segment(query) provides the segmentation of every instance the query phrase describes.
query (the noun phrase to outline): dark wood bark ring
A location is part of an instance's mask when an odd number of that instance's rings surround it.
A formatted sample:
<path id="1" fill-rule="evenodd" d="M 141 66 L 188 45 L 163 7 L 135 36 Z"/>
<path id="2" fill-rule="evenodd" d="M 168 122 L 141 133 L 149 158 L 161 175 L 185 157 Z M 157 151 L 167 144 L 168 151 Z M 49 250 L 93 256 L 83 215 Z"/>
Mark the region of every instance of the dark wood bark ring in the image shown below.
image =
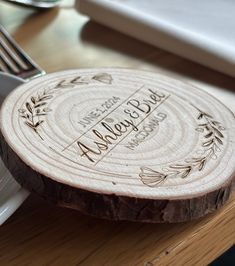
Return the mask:
<path id="1" fill-rule="evenodd" d="M 18 182 L 27 189 L 60 206 L 76 209 L 84 213 L 107 219 L 149 222 L 181 222 L 199 218 L 221 207 L 229 197 L 235 186 L 235 119 L 232 113 L 220 102 L 206 93 L 188 84 L 160 75 L 142 71 L 110 68 L 112 69 L 90 69 L 69 71 L 47 75 L 23 85 L 9 95 L 2 106 L 1 115 L 1 153 L 4 163 Z"/>

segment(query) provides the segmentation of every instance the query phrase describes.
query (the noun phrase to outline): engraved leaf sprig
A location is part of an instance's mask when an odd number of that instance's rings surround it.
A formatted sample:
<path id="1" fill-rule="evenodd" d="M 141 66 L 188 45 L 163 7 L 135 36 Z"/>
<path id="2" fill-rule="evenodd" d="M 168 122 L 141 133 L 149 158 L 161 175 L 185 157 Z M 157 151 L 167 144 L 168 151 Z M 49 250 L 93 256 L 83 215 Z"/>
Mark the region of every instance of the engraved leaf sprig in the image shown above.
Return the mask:
<path id="1" fill-rule="evenodd" d="M 141 167 L 139 175 L 142 183 L 150 187 L 155 187 L 166 180 L 166 179 L 175 177 L 184 178 L 188 177 L 194 170 L 202 171 L 206 165 L 210 160 L 216 160 L 223 144 L 224 134 L 221 132 L 225 130 L 221 123 L 214 119 L 210 114 L 206 113 L 195 107 L 199 112 L 197 117 L 198 125 L 196 129 L 198 132 L 202 134 L 202 141 L 200 149 L 196 152 L 201 154 L 201 156 L 195 156 L 191 158 L 188 158 L 181 162 L 175 164 L 171 164 L 166 167 L 162 168 L 162 171 L 158 171 L 147 167 Z"/>
<path id="2" fill-rule="evenodd" d="M 113 79 L 111 75 L 107 73 L 99 73 L 92 76 L 78 76 L 74 78 L 68 79 L 64 79 L 59 82 L 54 86 L 49 88 L 45 88 L 42 92 L 38 92 L 37 95 L 31 96 L 31 98 L 24 104 L 22 108 L 18 109 L 20 116 L 25 120 L 25 124 L 30 128 L 43 140 L 43 138 L 39 132 L 39 126 L 45 122 L 44 118 L 48 113 L 52 111 L 48 106 L 48 102 L 55 96 L 55 94 L 65 89 L 69 89 L 73 88 L 78 85 L 84 85 L 89 84 L 92 82 L 99 82 L 107 84 L 112 84 Z"/>
<path id="3" fill-rule="evenodd" d="M 205 121 L 203 123 L 199 123 L 197 128 L 195 129 L 199 132 L 203 133 L 204 135 L 203 144 L 202 142 L 202 147 L 204 147 L 204 152 L 206 159 L 217 159 L 217 153 L 221 151 L 221 147 L 223 144 L 224 134 L 221 132 L 226 129 L 217 121 L 210 115 L 204 112 L 200 111 L 199 115 L 198 116 L 198 120 L 203 121 Z"/>
<path id="4" fill-rule="evenodd" d="M 42 139 L 43 139 L 38 130 L 38 128 L 44 121 L 43 116 L 47 115 L 47 113 L 51 111 L 51 109 L 47 107 L 48 101 L 54 96 L 48 91 L 44 90 L 42 94 L 38 94 L 37 96 L 32 96 L 29 101 L 28 101 L 24 104 L 23 108 L 19 109 L 20 116 L 25 119 L 25 124 L 29 127 Z"/>

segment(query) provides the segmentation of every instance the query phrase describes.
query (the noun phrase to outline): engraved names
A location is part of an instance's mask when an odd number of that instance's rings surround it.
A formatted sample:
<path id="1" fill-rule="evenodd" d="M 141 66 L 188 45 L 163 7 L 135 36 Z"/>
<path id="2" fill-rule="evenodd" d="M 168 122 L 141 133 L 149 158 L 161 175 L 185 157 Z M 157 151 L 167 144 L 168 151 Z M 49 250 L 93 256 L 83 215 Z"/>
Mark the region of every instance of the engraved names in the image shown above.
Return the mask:
<path id="1" fill-rule="evenodd" d="M 79 155 L 96 165 L 127 137 L 132 131 L 137 133 L 125 147 L 132 150 L 142 142 L 146 138 L 150 131 L 153 131 L 157 126 L 168 116 L 161 112 L 156 114 L 150 121 L 152 124 L 147 124 L 142 129 L 141 125 L 147 117 L 153 113 L 159 106 L 165 102 L 170 95 L 168 95 L 155 88 L 146 86 L 142 86 L 126 99 L 124 99 L 121 103 L 99 120 L 79 137 L 62 150 L 64 151 L 73 145 L 78 151 Z M 113 106 L 121 98 L 114 96 L 106 101 L 107 102 L 111 99 L 116 99 L 115 103 L 112 100 Z M 138 138 L 138 131 L 140 133 L 139 136 L 143 135 L 140 142 L 140 137 L 137 142 L 133 139 Z M 80 120 L 78 122 L 84 127 L 88 126 Z M 91 124 L 91 120 L 86 124 Z M 144 133 L 146 137 L 143 138 Z"/>

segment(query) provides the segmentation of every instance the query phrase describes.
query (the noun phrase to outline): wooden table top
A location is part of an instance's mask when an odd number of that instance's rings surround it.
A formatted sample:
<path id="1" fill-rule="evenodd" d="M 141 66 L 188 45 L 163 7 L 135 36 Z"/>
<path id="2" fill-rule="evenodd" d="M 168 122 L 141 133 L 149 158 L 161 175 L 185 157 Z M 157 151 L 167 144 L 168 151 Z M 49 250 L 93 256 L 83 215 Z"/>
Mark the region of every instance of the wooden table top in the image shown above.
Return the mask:
<path id="1" fill-rule="evenodd" d="M 56 207 L 32 194 L 25 202 L 0 229 L 0 265 L 109 265 L 143 265 L 147 266 L 158 265 L 206 265 L 230 247 L 235 241 L 235 194 L 222 209 L 200 220 L 179 224 L 142 224 L 127 222 L 112 222 L 85 216 L 75 211 Z M 60 8 L 41 13 L 0 2 L 0 22 L 12 35 L 26 52 L 44 69 L 49 72 L 67 69 L 87 67 L 116 66 L 151 70 L 175 76 L 188 81 L 195 85 L 200 87 L 215 95 L 235 112 L 235 107 L 234 103 L 235 95 L 234 79 L 144 43 L 140 42 L 90 21 L 75 10 L 73 0 L 64 0 Z"/>

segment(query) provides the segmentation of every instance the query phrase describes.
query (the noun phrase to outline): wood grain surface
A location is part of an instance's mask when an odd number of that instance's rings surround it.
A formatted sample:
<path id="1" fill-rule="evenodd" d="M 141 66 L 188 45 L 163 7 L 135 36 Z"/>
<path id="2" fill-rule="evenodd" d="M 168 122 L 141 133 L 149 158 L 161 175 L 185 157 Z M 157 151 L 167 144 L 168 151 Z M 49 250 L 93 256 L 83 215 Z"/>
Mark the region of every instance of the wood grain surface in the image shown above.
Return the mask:
<path id="1" fill-rule="evenodd" d="M 234 227 L 235 213 L 235 198 L 234 195 L 222 209 L 200 220 L 181 224 L 161 225 L 150 225 L 126 222 L 109 222 L 88 217 L 71 210 L 56 207 L 32 195 L 22 206 L 0 229 L 0 265 L 149 265 L 206 265 L 232 245 L 235 241 L 235 231 Z M 129 67 L 161 72 L 175 76 L 201 87 L 216 96 L 234 111 L 234 79 L 191 62 L 108 29 L 92 22 L 88 22 L 87 18 L 79 15 L 74 9 L 72 1 L 63 1 L 61 10 L 53 10 L 43 13 L 36 13 L 31 10 L 11 6 L 6 3 L 0 3 L 0 21 L 33 59 L 48 72 L 74 68 L 114 66 Z"/>
<path id="2" fill-rule="evenodd" d="M 21 86 L 9 95 L 3 104 L 0 115 L 1 127 L 1 149 L 3 160 L 9 170 L 22 186 L 61 206 L 77 209 L 84 213 L 107 219 L 152 222 L 183 222 L 201 217 L 221 207 L 232 193 L 235 181 L 235 118 L 230 110 L 216 99 L 198 88 L 168 76 L 147 71 L 119 68 L 91 68 L 58 72 L 35 79 Z"/>

